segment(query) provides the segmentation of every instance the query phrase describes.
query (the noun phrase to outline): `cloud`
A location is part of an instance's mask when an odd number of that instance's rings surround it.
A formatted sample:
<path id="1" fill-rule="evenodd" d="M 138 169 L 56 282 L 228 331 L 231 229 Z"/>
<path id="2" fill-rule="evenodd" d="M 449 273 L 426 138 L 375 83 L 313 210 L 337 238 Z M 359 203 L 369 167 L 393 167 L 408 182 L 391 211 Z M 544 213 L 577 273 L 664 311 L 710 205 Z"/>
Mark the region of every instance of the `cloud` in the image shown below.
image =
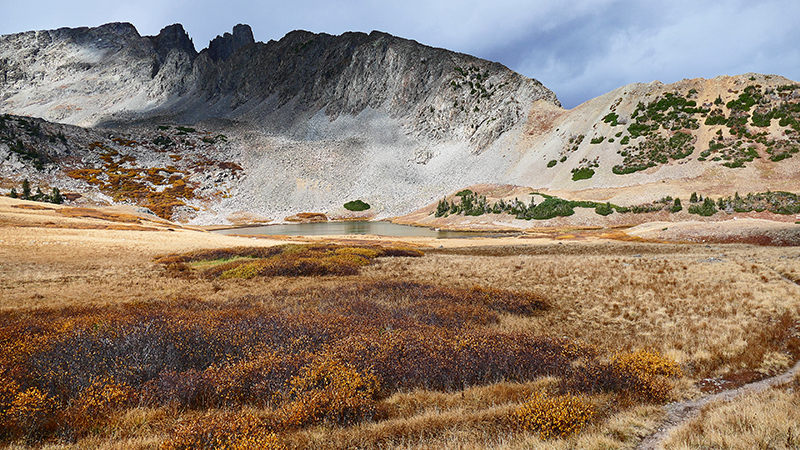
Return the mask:
<path id="1" fill-rule="evenodd" d="M 569 107 L 629 83 L 659 80 L 666 83 L 686 78 L 703 77 L 707 78 L 751 72 L 774 73 L 796 79 L 800 76 L 800 58 L 795 44 L 800 38 L 800 34 L 792 18 L 800 16 L 800 4 L 775 1 L 756 3 L 734 1 L 724 2 L 701 2 L 675 1 L 636 14 L 619 17 L 616 23 L 609 21 L 610 13 L 601 15 L 596 23 L 584 24 L 586 31 L 574 32 L 559 30 L 550 37 L 554 41 L 544 48 L 531 50 L 513 68 L 526 75 L 535 77 L 556 92 L 564 105 Z M 632 1 L 614 6 L 637 9 Z M 660 19 L 641 22 L 638 18 L 650 16 Z"/>

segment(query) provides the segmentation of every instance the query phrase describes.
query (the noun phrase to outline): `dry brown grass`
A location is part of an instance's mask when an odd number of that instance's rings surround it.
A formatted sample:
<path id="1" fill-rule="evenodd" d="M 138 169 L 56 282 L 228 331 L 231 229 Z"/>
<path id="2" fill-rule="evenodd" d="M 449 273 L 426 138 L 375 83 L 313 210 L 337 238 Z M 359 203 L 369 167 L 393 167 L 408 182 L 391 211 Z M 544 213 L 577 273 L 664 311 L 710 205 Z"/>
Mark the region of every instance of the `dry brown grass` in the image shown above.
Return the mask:
<path id="1" fill-rule="evenodd" d="M 554 307 L 549 314 L 530 318 L 506 316 L 498 327 L 505 330 L 536 330 L 543 333 L 556 328 L 561 335 L 602 346 L 610 344 L 623 349 L 645 348 L 656 350 L 677 359 L 690 377 L 723 376 L 745 370 L 757 370 L 770 350 L 784 352 L 794 361 L 800 356 L 800 336 L 797 331 L 800 314 L 800 287 L 783 276 L 800 271 L 800 261 L 791 249 L 728 245 L 713 246 L 650 244 L 567 244 L 521 247 L 495 247 L 431 250 L 425 258 L 412 264 L 406 261 L 388 261 L 378 270 L 364 269 L 370 275 L 427 282 L 438 280 L 449 285 L 463 287 L 480 284 L 533 293 L 547 297 Z"/>
<path id="2" fill-rule="evenodd" d="M 289 312 L 312 308 L 337 309 L 321 300 L 356 295 L 362 285 L 378 305 L 409 308 L 408 299 L 376 296 L 377 287 L 400 281 L 438 288 L 428 296 L 446 298 L 445 292 L 475 296 L 476 286 L 491 292 L 512 292 L 547 300 L 548 308 L 529 315 L 497 309 L 474 316 L 487 331 L 563 337 L 598 347 L 613 361 L 613 351 L 655 350 L 678 361 L 685 375 L 672 395 L 698 395 L 693 383 L 706 376 L 730 376 L 747 372 L 767 375 L 798 358 L 798 329 L 800 260 L 792 249 L 729 245 L 699 246 L 634 243 L 600 244 L 565 241 L 561 244 L 427 250 L 424 258 L 378 258 L 375 264 L 362 267 L 358 275 L 235 279 L 178 278 L 166 276 L 164 267 L 152 260 L 159 255 L 242 245 L 269 246 L 269 241 L 224 237 L 206 233 L 87 230 L 33 226 L 25 228 L 0 228 L 0 309 L 19 313 L 94 305 L 113 310 L 120 307 L 194 304 L 220 311 L 236 307 L 281 308 Z M 577 435 L 543 442 L 538 433 L 515 430 L 507 420 L 537 389 L 558 389 L 557 378 L 523 381 L 509 380 L 451 390 L 415 389 L 398 391 L 381 400 L 381 420 L 346 426 L 314 426 L 285 433 L 281 437 L 288 448 L 364 448 L 465 449 L 499 448 L 568 449 L 634 448 L 639 439 L 655 429 L 663 416 L 661 408 L 649 404 L 609 407 L 620 399 L 616 394 L 597 393 L 592 397 L 599 406 L 599 418 Z M 103 428 L 72 443 L 48 442 L 42 448 L 154 449 L 175 433 L 182 423 L 189 423 L 206 413 L 163 406 L 147 406 L 115 412 Z M 752 405 L 741 409 L 773 411 L 783 420 L 790 420 L 788 392 L 752 397 Z M 263 419 L 275 414 L 270 408 L 250 411 Z M 38 447 L 18 440 L 7 448 Z M 32 211 L 28 214 L 45 214 L 51 211 Z"/>

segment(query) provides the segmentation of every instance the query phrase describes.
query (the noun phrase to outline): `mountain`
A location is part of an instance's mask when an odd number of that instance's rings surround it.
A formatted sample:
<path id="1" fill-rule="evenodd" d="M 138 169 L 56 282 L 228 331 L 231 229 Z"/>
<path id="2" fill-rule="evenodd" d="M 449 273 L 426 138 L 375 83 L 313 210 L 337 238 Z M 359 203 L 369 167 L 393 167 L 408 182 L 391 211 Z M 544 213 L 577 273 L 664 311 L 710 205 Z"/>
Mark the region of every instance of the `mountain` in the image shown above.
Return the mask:
<path id="1" fill-rule="evenodd" d="M 131 24 L 115 23 L 93 28 L 61 29 L 0 36 L 0 136 L 0 175 L 7 189 L 25 176 L 42 184 L 76 192 L 93 201 L 132 201 L 168 217 L 196 223 L 226 223 L 234 215 L 278 219 L 303 211 L 347 215 L 343 203 L 360 198 L 370 204 L 369 216 L 386 217 L 411 212 L 463 187 L 481 183 L 528 186 L 578 198 L 633 202 L 700 191 L 730 195 L 733 191 L 798 190 L 796 181 L 800 90 L 796 83 L 781 77 L 756 74 L 626 86 L 567 111 L 561 107 L 555 94 L 538 82 L 492 62 L 381 33 L 345 33 L 341 37 L 295 30 L 278 41 L 256 42 L 249 26 L 239 24 L 198 52 L 180 24 L 168 26 L 156 36 L 141 36 Z"/>

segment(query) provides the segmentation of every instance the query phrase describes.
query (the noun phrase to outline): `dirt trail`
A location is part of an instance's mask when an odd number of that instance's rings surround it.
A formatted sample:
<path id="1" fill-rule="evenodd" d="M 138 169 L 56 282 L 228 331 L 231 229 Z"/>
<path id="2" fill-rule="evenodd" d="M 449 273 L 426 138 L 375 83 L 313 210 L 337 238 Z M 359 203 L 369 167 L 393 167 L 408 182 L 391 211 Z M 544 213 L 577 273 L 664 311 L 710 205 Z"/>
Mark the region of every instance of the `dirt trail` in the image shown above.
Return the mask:
<path id="1" fill-rule="evenodd" d="M 724 391 L 695 400 L 676 403 L 667 406 L 667 417 L 656 432 L 646 438 L 637 446 L 635 450 L 659 450 L 669 433 L 673 430 L 699 415 L 701 409 L 709 403 L 719 401 L 730 401 L 742 395 L 759 392 L 773 386 L 777 386 L 791 382 L 795 375 L 800 372 L 800 361 L 788 371 L 780 375 L 744 385 L 738 388 Z"/>

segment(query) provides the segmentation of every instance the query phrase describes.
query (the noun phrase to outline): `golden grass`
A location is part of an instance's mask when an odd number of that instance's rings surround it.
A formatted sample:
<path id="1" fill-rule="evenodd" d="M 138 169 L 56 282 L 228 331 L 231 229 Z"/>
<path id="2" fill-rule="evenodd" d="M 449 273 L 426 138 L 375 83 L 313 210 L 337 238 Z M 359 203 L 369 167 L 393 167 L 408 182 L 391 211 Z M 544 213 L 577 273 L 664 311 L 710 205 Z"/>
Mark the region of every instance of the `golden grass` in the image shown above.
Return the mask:
<path id="1" fill-rule="evenodd" d="M 113 213 L 100 210 L 93 208 L 71 207 L 67 207 L 58 209 L 59 213 L 69 217 L 93 218 L 117 222 L 130 223 L 140 223 L 141 219 L 137 216 L 130 214 Z"/>
<path id="2" fill-rule="evenodd" d="M 28 314 L 37 310 L 52 311 L 91 304 L 112 310 L 139 306 L 149 308 L 194 305 L 224 314 L 229 308 L 254 307 L 300 312 L 309 308 L 336 311 L 336 303 L 322 301 L 365 292 L 381 307 L 401 307 L 418 314 L 435 304 L 435 298 L 472 298 L 471 308 L 496 308 L 472 317 L 476 326 L 489 331 L 563 337 L 597 347 L 611 364 L 615 352 L 646 350 L 663 354 L 678 362 L 683 374 L 670 396 L 699 395 L 693 383 L 708 376 L 730 376 L 749 371 L 758 374 L 772 374 L 798 358 L 797 328 L 800 288 L 793 281 L 800 272 L 800 262 L 791 249 L 729 245 L 711 247 L 636 243 L 601 244 L 566 242 L 562 244 L 429 250 L 423 258 L 379 258 L 347 278 L 326 276 L 230 278 L 172 277 L 152 258 L 171 251 L 184 256 L 190 248 L 214 248 L 184 241 L 181 247 L 127 245 L 136 232 L 104 231 L 111 239 L 99 243 L 59 229 L 45 239 L 40 229 L 27 229 L 24 240 L 0 237 L 0 309 Z M 571 437 L 542 441 L 538 432 L 515 429 L 509 419 L 536 391 L 558 392 L 559 378 L 543 378 L 525 381 L 509 380 L 448 390 L 424 389 L 401 390 L 379 400 L 376 411 L 380 420 L 360 422 L 350 426 L 316 425 L 279 434 L 286 448 L 387 448 L 502 449 L 633 448 L 641 437 L 655 430 L 664 413 L 657 405 L 634 403 L 611 407 L 621 399 L 616 394 L 594 393 L 591 398 L 599 407 L 596 419 Z M 105 426 L 73 443 L 52 441 L 34 445 L 21 441 L 7 442 L 8 448 L 157 448 L 176 434 L 183 424 L 195 423 L 208 412 L 176 409 L 168 406 L 141 406 L 110 412 Z M 415 310 L 412 296 L 378 295 L 378 287 L 400 280 L 414 284 L 412 291 L 432 285 L 426 305 Z M 752 405 L 742 409 L 773 411 L 780 421 L 792 420 L 788 397 L 752 396 Z M 546 301 L 547 308 L 522 315 L 492 292 L 504 292 Z M 202 259 L 187 263 L 195 274 L 230 261 Z M 350 250 L 334 249 L 332 255 L 370 257 L 372 248 Z M 266 421 L 277 411 L 268 406 L 246 412 Z M 224 417 L 230 410 L 209 411 Z"/>

